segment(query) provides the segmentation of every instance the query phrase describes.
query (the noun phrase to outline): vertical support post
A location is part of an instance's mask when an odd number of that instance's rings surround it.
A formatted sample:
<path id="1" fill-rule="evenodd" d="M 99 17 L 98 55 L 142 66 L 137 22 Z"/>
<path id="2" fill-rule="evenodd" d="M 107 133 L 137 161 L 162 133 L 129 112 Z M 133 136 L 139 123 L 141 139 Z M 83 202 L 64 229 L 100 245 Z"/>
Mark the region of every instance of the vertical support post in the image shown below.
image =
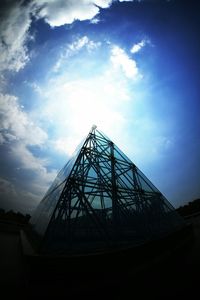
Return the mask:
<path id="1" fill-rule="evenodd" d="M 141 212 L 142 208 L 142 204 L 141 201 L 143 201 L 139 198 L 141 198 L 139 192 L 140 194 L 141 187 L 140 183 L 139 183 L 136 175 L 137 169 L 136 171 L 136 167 L 133 163 L 132 168 L 133 180 L 135 193 L 136 197 L 135 195 L 136 204 L 135 202 L 137 212 Z"/>
<path id="2" fill-rule="evenodd" d="M 117 198 L 118 198 L 117 191 L 116 177 L 115 168 L 115 163 L 114 150 L 114 146 L 113 142 L 109 142 L 110 146 L 110 150 L 111 164 L 111 173 L 112 191 L 112 213 L 114 228 L 117 229 L 118 225 L 118 215 Z"/>

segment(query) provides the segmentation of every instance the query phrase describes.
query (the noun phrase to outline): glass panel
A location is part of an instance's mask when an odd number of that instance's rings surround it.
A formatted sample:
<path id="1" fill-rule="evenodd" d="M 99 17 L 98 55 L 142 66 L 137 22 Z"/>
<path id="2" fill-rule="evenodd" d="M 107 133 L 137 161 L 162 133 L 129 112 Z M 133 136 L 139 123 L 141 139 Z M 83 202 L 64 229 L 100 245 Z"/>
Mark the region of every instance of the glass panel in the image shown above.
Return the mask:
<path id="1" fill-rule="evenodd" d="M 130 163 L 132 164 L 132 161 L 118 148 L 115 144 L 114 147 L 114 154 L 115 158 L 121 160 L 125 162 L 123 163 L 127 163 L 131 164 Z"/>
<path id="2" fill-rule="evenodd" d="M 95 136 L 98 138 L 102 139 L 104 143 L 106 142 L 110 142 L 110 140 L 104 133 L 99 130 L 96 130 L 95 132 Z"/>
<path id="3" fill-rule="evenodd" d="M 35 212 L 30 221 L 30 222 L 33 226 L 33 228 L 41 237 L 45 232 L 51 217 L 59 199 L 61 193 L 64 187 L 65 183 L 62 183 L 41 201 Z"/>
<path id="4" fill-rule="evenodd" d="M 137 167 L 136 174 L 138 175 L 137 178 L 141 187 L 144 191 L 148 191 L 152 192 L 153 191 L 159 193 L 161 192 L 153 185 L 149 179 L 147 179 L 147 178 Z"/>
<path id="5" fill-rule="evenodd" d="M 81 143 L 80 143 L 71 157 L 67 163 L 64 167 L 58 174 L 56 178 L 35 211 L 31 219 L 30 218 L 30 222 L 33 226 L 33 228 L 39 235 L 43 235 L 45 232 L 52 215 L 54 210 L 56 206 L 63 188 L 64 188 L 65 183 L 73 167 L 82 147 L 85 141 L 85 139 L 83 139 Z"/>
<path id="6" fill-rule="evenodd" d="M 58 174 L 51 186 L 45 195 L 44 198 L 60 184 L 65 180 L 66 181 L 71 171 L 78 156 L 83 145 L 85 141 L 84 138 L 82 141 L 75 150 L 73 154 L 71 156 L 66 165 L 61 170 Z"/>

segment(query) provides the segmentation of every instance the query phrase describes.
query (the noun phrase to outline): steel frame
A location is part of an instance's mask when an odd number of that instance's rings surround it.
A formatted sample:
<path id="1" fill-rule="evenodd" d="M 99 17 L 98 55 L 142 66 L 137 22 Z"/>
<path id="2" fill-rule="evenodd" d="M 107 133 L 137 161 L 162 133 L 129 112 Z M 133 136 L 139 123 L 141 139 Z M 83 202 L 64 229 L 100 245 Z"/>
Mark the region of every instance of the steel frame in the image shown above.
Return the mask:
<path id="1" fill-rule="evenodd" d="M 181 222 L 171 204 L 165 198 L 140 171 L 115 145 L 115 144 L 94 127 L 93 127 L 82 146 L 71 170 L 67 178 L 52 189 L 45 197 L 44 201 L 51 194 L 55 192 L 58 187 L 64 185 L 56 205 L 51 216 L 43 238 L 42 249 L 59 249 L 64 251 L 69 250 L 82 249 L 80 251 L 88 247 L 99 248 L 111 246 L 112 247 L 120 244 L 137 242 L 158 235 L 175 228 Z"/>

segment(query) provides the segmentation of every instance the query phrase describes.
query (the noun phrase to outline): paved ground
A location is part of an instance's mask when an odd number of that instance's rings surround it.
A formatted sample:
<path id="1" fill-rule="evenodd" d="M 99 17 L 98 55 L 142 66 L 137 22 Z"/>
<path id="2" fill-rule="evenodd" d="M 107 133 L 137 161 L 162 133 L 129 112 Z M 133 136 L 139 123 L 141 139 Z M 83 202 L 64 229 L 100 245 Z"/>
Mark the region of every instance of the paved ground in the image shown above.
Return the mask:
<path id="1" fill-rule="evenodd" d="M 13 225 L 0 224 L 0 291 L 6 293 L 7 297 L 4 299 L 9 299 L 9 295 L 20 296 L 20 298 L 33 299 L 45 299 L 54 295 L 54 297 L 64 296 L 64 299 L 70 299 L 78 297 L 84 297 L 96 299 L 106 299 L 110 298 L 123 299 L 142 299 L 148 297 L 160 299 L 182 299 L 186 297 L 189 299 L 199 299 L 200 251 L 200 216 L 189 219 L 194 225 L 195 240 L 185 252 L 179 251 L 175 254 L 169 256 L 164 262 L 151 265 L 145 272 L 140 272 L 136 275 L 128 271 L 121 274 L 111 274 L 111 278 L 103 278 L 97 274 L 89 274 L 85 276 L 79 274 L 78 270 L 72 274 L 68 274 L 67 269 L 65 276 L 60 278 L 51 276 L 44 278 L 39 274 L 40 270 L 33 273 L 22 255 L 19 233 L 19 228 Z M 109 262 L 107 267 L 109 268 Z"/>

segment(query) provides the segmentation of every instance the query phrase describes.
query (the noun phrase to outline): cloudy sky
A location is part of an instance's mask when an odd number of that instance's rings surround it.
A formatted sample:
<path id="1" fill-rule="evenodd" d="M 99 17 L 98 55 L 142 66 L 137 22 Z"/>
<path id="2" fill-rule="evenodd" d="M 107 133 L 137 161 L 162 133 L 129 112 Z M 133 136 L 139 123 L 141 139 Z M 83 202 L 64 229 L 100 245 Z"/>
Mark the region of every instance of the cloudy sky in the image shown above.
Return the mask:
<path id="1" fill-rule="evenodd" d="M 177 207 L 200 196 L 200 100 L 199 96 L 200 78 L 200 64 L 199 60 L 200 48 L 200 8 L 199 1 L 167 0 L 49 0 L 16 1 L 8 0 L 0 3 L 0 207 L 28 213 L 32 213 L 60 169 L 67 161 L 71 153 L 94 124 L 115 142 L 161 191 L 173 205 Z"/>

